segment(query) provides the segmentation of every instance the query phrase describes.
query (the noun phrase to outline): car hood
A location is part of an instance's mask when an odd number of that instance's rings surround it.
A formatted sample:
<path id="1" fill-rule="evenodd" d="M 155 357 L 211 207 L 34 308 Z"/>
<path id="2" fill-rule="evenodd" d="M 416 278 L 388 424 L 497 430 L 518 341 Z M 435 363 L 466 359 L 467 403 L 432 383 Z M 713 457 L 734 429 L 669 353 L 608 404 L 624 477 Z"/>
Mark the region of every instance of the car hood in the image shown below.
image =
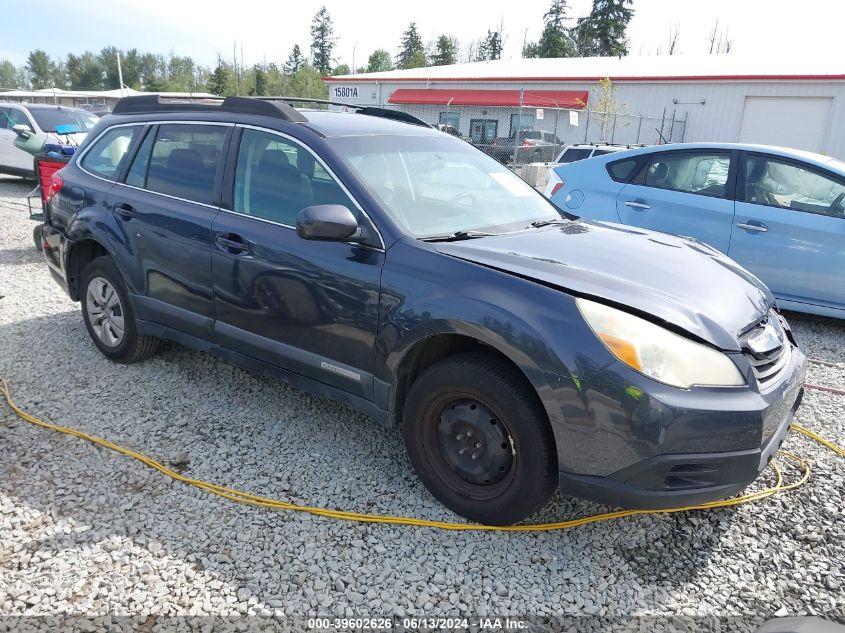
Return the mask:
<path id="1" fill-rule="evenodd" d="M 763 317 L 774 302 L 772 294 L 763 283 L 726 256 L 698 241 L 657 232 L 608 223 L 577 220 L 532 230 L 466 241 L 436 243 L 436 250 L 445 254 L 560 288 L 578 296 L 596 298 L 624 306 L 685 331 L 724 350 L 739 351 L 739 334 Z"/>

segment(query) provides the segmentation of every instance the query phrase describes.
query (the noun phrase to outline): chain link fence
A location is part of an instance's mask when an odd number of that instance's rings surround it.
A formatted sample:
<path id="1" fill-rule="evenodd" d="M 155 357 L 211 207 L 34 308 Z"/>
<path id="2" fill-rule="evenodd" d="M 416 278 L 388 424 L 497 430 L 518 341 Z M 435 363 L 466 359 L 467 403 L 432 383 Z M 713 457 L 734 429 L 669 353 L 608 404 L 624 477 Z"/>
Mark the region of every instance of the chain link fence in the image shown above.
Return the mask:
<path id="1" fill-rule="evenodd" d="M 554 162 L 564 148 L 573 144 L 649 145 L 684 141 L 687 113 L 673 111 L 654 116 L 626 113 L 605 113 L 587 109 L 519 107 L 393 104 L 379 106 L 409 113 L 478 147 L 504 164 L 515 167 L 530 163 Z"/>

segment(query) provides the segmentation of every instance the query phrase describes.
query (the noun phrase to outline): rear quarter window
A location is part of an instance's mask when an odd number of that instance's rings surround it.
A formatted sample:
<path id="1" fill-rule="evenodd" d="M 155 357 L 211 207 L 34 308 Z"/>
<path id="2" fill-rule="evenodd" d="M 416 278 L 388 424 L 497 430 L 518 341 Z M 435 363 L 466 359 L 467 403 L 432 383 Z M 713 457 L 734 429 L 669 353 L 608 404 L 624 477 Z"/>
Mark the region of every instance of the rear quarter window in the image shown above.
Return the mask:
<path id="1" fill-rule="evenodd" d="M 612 162 L 607 165 L 607 170 L 611 178 L 616 182 L 625 183 L 629 182 L 635 173 L 636 173 L 639 162 L 636 157 Z"/>
<path id="2" fill-rule="evenodd" d="M 126 158 L 130 147 L 142 129 L 141 125 L 115 127 L 105 132 L 91 147 L 84 155 L 81 162 L 82 169 L 108 180 L 116 180 Z"/>

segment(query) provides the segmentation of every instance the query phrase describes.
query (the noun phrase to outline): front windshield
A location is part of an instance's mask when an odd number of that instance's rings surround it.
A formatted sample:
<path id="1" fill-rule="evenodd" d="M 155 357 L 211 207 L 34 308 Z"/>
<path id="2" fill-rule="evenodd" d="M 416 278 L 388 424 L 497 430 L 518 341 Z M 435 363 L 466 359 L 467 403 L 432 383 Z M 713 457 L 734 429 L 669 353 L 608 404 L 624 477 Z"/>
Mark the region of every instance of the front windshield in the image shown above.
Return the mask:
<path id="1" fill-rule="evenodd" d="M 560 218 L 560 212 L 528 184 L 492 158 L 463 141 L 447 137 L 431 136 L 385 136 L 332 137 L 327 141 L 351 166 L 401 227 L 411 235 L 422 238 L 476 230 L 496 233 L 522 228 L 534 221 Z"/>
<path id="2" fill-rule="evenodd" d="M 58 108 L 32 108 L 30 112 L 43 132 L 56 132 L 57 126 L 68 125 L 73 125 L 78 126 L 80 132 L 87 132 L 91 130 L 98 121 L 97 117 L 83 110 L 57 107 Z"/>

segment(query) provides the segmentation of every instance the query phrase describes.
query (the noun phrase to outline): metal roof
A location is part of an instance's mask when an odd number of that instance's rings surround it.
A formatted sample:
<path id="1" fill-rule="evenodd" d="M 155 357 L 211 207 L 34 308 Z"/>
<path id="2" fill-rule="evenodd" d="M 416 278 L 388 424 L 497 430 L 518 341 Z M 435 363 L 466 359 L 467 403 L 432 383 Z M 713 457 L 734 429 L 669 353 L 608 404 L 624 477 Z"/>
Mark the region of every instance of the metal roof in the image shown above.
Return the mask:
<path id="1" fill-rule="evenodd" d="M 763 80 L 845 80 L 845 58 L 814 58 L 811 63 L 797 56 L 778 58 L 767 56 L 744 57 L 730 54 L 723 55 L 689 56 L 685 55 L 573 58 L 500 60 L 371 73 L 324 77 L 324 81 L 369 81 L 389 82 L 398 81 L 431 82 L 456 81 L 594 81 L 606 77 L 616 81 L 736 81 Z"/>

